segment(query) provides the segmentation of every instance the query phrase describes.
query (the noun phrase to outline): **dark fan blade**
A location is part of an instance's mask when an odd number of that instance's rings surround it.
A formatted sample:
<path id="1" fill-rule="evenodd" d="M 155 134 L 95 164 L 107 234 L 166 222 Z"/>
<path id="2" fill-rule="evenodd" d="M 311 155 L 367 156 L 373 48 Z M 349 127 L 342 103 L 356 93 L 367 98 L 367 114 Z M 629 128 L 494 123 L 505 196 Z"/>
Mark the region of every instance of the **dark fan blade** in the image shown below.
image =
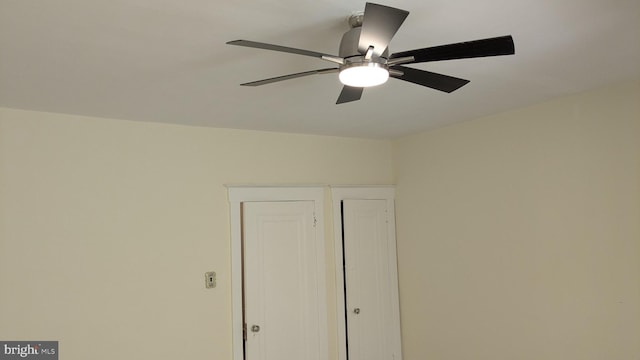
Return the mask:
<path id="1" fill-rule="evenodd" d="M 317 74 L 321 74 L 334 73 L 338 71 L 338 68 L 324 68 L 326 69 L 321 69 L 292 74 L 277 77 L 246 83 L 240 84 L 243 86 L 258 86 L 272 83 L 287 80 L 305 76 Z"/>
<path id="2" fill-rule="evenodd" d="M 392 69 L 403 71 L 404 74 L 400 76 L 392 76 L 398 79 L 424 86 L 445 92 L 450 93 L 465 85 L 471 81 L 449 76 L 426 71 L 402 66 L 393 66 Z"/>
<path id="3" fill-rule="evenodd" d="M 336 57 L 332 55 L 306 50 L 288 47 L 270 44 L 251 41 L 245 40 L 234 40 L 226 43 L 226 44 L 257 48 L 276 51 L 290 53 L 307 56 L 321 58 L 324 56 L 329 56 Z"/>
<path id="4" fill-rule="evenodd" d="M 340 104 L 353 101 L 356 101 L 360 99 L 362 95 L 363 89 L 362 87 L 353 87 L 345 85 L 342 90 L 337 100 L 336 104 Z"/>
<path id="5" fill-rule="evenodd" d="M 363 55 L 371 45 L 374 47 L 373 53 L 377 56 L 381 56 L 387 48 L 389 43 L 408 15 L 408 11 L 372 3 L 366 3 L 358 49 Z"/>
<path id="6" fill-rule="evenodd" d="M 508 36 L 499 37 L 458 43 L 419 49 L 392 54 L 390 59 L 404 57 L 412 56 L 416 59 L 409 63 L 417 63 L 433 61 L 470 58 L 481 57 L 505 55 L 511 55 L 515 53 L 513 39 L 509 34 Z"/>

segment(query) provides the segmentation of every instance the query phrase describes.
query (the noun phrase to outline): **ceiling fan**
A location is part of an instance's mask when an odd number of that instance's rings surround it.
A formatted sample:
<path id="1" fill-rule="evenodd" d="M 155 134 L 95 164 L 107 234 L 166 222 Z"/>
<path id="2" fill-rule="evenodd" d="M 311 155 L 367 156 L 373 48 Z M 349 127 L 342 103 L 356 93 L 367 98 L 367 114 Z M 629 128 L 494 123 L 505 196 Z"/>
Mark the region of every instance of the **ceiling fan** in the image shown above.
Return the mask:
<path id="1" fill-rule="evenodd" d="M 409 11 L 372 3 L 366 3 L 364 13 L 350 16 L 349 23 L 352 28 L 343 35 L 339 49 L 339 56 L 283 46 L 245 40 L 230 41 L 226 44 L 270 50 L 314 57 L 337 64 L 337 67 L 319 69 L 240 84 L 244 86 L 258 86 L 315 74 L 339 73 L 339 79 L 344 85 L 336 104 L 360 100 L 364 88 L 382 84 L 390 77 L 449 93 L 467 84 L 468 80 L 404 66 L 408 64 L 446 60 L 505 55 L 515 54 L 513 39 L 510 35 L 485 39 L 424 48 L 389 54 L 388 44 L 409 14 Z"/>

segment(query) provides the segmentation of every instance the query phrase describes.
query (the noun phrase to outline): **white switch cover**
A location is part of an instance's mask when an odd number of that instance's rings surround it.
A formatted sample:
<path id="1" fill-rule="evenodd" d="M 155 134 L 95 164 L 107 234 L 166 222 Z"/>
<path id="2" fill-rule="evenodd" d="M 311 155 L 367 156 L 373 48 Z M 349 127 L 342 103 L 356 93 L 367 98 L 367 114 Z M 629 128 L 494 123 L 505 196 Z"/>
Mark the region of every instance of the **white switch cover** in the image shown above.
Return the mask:
<path id="1" fill-rule="evenodd" d="M 206 288 L 215 288 L 216 286 L 216 272 L 206 272 L 205 275 L 205 284 Z"/>

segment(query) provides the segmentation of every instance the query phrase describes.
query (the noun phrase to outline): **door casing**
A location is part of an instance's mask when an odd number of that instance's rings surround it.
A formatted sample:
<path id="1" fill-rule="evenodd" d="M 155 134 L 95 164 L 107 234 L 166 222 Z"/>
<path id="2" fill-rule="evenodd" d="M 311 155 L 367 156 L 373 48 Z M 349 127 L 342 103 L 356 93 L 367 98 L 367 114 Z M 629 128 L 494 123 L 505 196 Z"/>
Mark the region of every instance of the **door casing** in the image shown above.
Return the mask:
<path id="1" fill-rule="evenodd" d="M 230 206 L 231 238 L 231 265 L 232 317 L 232 338 L 233 360 L 244 360 L 243 314 L 242 265 L 242 223 L 241 204 L 245 202 L 260 201 L 266 202 L 273 201 L 313 201 L 316 221 L 316 238 L 323 240 L 316 242 L 318 258 L 322 260 L 317 262 L 318 298 L 326 299 L 325 259 L 324 238 L 324 187 L 265 187 L 243 186 L 228 186 L 228 194 Z M 322 353 L 319 358 L 328 359 L 328 346 L 326 313 L 327 315 L 326 301 L 320 301 L 318 311 L 326 316 L 320 317 L 320 346 Z"/>

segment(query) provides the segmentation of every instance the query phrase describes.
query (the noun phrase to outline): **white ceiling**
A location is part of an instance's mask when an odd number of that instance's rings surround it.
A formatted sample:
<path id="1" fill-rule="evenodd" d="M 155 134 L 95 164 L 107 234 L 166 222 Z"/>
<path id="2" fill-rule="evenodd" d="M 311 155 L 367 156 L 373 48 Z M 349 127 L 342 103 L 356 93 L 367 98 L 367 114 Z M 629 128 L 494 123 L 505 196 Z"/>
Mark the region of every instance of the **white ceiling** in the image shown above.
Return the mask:
<path id="1" fill-rule="evenodd" d="M 361 101 L 334 105 L 341 88 L 336 74 L 318 75 L 257 87 L 240 87 L 240 83 L 287 74 L 333 66 L 316 58 L 227 45 L 228 40 L 245 39 L 336 54 L 342 34 L 349 29 L 346 19 L 352 12 L 364 10 L 364 0 L 253 0 L 247 1 L 163 0 L 0 0 L 0 106 L 14 108 L 142 121 L 246 129 L 375 138 L 392 138 L 515 108 L 614 83 L 640 78 L 640 0 L 431 0 L 375 1 L 410 11 L 410 15 L 389 46 L 392 52 L 511 34 L 515 42 L 517 55 L 448 61 L 414 65 L 419 68 L 471 80 L 469 84 L 455 92 L 448 94 L 393 79 L 381 86 L 365 90 Z"/>

